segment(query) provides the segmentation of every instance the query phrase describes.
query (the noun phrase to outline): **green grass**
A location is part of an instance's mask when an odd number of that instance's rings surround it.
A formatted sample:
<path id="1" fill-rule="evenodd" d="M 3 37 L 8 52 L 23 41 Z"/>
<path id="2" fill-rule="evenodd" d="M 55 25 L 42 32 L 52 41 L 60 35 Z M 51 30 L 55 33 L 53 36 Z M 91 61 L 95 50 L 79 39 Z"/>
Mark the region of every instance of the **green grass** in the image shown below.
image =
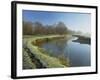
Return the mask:
<path id="1" fill-rule="evenodd" d="M 32 69 L 36 68 L 35 64 L 32 62 L 27 52 L 23 49 L 23 69 Z"/>
<path id="2" fill-rule="evenodd" d="M 67 58 L 62 54 L 58 56 L 58 58 L 62 64 L 68 67 L 70 66 L 70 62 L 68 58 Z"/>
<path id="3" fill-rule="evenodd" d="M 70 66 L 69 59 L 67 58 L 62 54 L 57 57 L 55 58 L 59 59 L 59 60 L 61 63 L 62 64 L 66 66 L 66 67 Z M 54 57 L 53 53 L 49 51 L 46 51 L 42 48 L 38 48 L 38 50 L 44 54 L 49 56 Z"/>
<path id="4" fill-rule="evenodd" d="M 59 58 L 49 55 L 48 52 L 47 52 L 43 49 L 39 48 L 39 47 L 32 44 L 33 40 L 35 43 L 35 40 L 39 39 L 43 39 L 47 38 L 51 39 L 49 38 L 59 37 L 62 35 L 51 35 L 49 36 L 24 36 L 23 40 L 23 44 L 24 44 L 29 48 L 33 55 L 35 55 L 37 59 L 39 59 L 44 66 L 45 64 L 47 68 L 61 68 L 69 66 L 68 65 L 68 63 L 66 62 L 64 57 L 59 57 Z M 29 63 L 31 62 L 28 57 L 27 59 L 24 59 L 29 61 L 26 61 L 30 64 L 28 65 L 34 65 L 32 64 Z M 32 68 L 36 68 L 37 67 L 33 66 Z"/>
<path id="5" fill-rule="evenodd" d="M 39 51 L 37 46 L 32 46 L 31 43 L 28 47 L 30 48 L 31 52 L 33 52 L 34 55 L 45 65 L 49 68 L 60 67 L 66 67 L 60 63 L 59 59 L 58 59 L 54 57 L 52 57 L 46 54 L 43 54 L 43 53 Z"/>

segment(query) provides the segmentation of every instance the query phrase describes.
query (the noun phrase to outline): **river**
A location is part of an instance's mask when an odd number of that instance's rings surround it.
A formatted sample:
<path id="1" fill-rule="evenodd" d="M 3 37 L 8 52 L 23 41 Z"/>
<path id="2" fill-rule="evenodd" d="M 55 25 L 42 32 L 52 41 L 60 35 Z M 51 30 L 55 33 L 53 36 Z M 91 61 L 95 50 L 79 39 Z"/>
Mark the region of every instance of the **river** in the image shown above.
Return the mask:
<path id="1" fill-rule="evenodd" d="M 55 40 L 45 42 L 40 46 L 43 48 L 48 52 L 50 53 L 48 54 L 55 56 L 56 57 L 63 56 L 68 59 L 70 63 L 70 67 L 77 67 L 90 66 L 91 64 L 91 57 L 90 59 L 91 53 L 90 55 L 91 51 L 90 53 L 91 50 L 90 49 L 91 45 L 89 44 L 82 43 L 76 42 L 74 41 L 78 39 L 78 37 L 74 37 L 74 35 L 72 38 L 68 39 L 67 38 Z"/>

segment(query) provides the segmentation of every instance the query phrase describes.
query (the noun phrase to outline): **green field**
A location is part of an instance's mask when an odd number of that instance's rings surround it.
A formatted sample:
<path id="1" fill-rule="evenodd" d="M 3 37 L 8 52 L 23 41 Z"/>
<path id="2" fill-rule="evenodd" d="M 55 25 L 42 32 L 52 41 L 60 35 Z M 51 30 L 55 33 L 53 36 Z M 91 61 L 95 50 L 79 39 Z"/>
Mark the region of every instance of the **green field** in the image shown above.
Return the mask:
<path id="1" fill-rule="evenodd" d="M 48 52 L 47 52 L 42 48 L 38 47 L 40 46 L 34 45 L 38 42 L 39 42 L 47 40 L 52 40 L 53 39 L 65 37 L 65 35 L 53 35 L 41 36 L 37 35 L 37 36 L 24 35 L 23 38 L 23 69 L 30 69 L 45 68 L 62 68 L 70 66 L 69 65 L 69 60 L 68 60 L 63 57 L 59 57 L 58 59 L 58 57 L 54 57 L 54 56 L 48 54 Z"/>

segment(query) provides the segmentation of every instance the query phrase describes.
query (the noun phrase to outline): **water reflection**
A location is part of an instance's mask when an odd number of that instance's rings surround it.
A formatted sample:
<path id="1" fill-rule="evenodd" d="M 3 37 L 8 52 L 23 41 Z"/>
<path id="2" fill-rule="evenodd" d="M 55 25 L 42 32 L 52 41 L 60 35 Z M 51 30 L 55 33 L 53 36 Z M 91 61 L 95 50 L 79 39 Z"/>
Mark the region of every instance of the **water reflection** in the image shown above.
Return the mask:
<path id="1" fill-rule="evenodd" d="M 64 57 L 69 59 L 70 63 L 71 68 L 72 67 L 73 67 L 77 66 L 75 67 L 83 66 L 90 66 L 90 45 L 76 42 L 73 41 L 79 39 L 77 37 L 73 37 L 69 39 L 67 39 L 67 38 L 55 40 L 49 41 L 42 43 L 40 47 L 44 48 L 48 53 L 49 51 L 49 54 L 51 54 L 56 57 L 58 57 L 64 55 Z"/>

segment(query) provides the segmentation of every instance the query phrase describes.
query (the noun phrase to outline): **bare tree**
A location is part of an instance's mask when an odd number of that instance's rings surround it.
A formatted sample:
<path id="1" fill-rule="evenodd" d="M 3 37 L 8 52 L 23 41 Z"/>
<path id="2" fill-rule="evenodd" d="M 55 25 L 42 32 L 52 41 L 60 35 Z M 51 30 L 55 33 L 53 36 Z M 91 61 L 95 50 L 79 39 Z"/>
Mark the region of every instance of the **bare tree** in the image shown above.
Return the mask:
<path id="1" fill-rule="evenodd" d="M 66 25 L 62 22 L 59 22 L 56 26 L 56 33 L 61 34 L 66 34 L 68 29 L 67 29 Z"/>
<path id="2" fill-rule="evenodd" d="M 23 34 L 26 35 L 32 35 L 33 34 L 33 30 L 32 25 L 34 25 L 30 22 L 24 22 L 23 20 Z"/>

